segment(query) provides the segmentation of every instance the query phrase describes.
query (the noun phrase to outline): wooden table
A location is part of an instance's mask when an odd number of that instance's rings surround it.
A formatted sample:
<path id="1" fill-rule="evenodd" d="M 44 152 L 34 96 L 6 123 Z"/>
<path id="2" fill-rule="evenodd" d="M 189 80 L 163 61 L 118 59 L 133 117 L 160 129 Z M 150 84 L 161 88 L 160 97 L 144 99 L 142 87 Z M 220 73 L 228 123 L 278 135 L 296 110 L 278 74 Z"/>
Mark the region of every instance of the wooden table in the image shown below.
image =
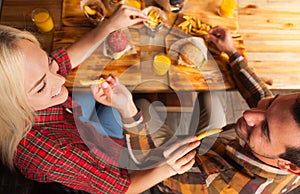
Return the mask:
<path id="1" fill-rule="evenodd" d="M 268 83 L 269 88 L 273 90 L 300 90 L 300 13 L 299 9 L 300 5 L 300 1 L 296 0 L 239 0 L 238 2 L 239 8 L 238 13 L 238 19 L 240 27 L 240 32 L 244 38 L 244 42 L 248 59 L 249 66 L 253 68 L 257 75 Z"/>
<path id="2" fill-rule="evenodd" d="M 227 67 L 227 61 L 226 57 L 218 55 L 211 57 L 208 63 L 203 66 L 200 70 L 186 67 L 181 67 L 177 66 L 177 61 L 173 61 L 170 69 L 167 75 L 163 76 L 159 76 L 154 73 L 152 67 L 153 57 L 157 54 L 162 53 L 166 54 L 172 44 L 178 40 L 190 37 L 190 35 L 183 33 L 178 33 L 177 23 L 181 20 L 183 15 L 192 15 L 198 17 L 204 22 L 213 26 L 217 25 L 221 25 L 231 30 L 234 36 L 237 47 L 243 52 L 244 48 L 242 38 L 239 34 L 239 28 L 237 20 L 237 11 L 229 18 L 220 17 L 217 13 L 217 10 L 221 1 L 209 0 L 201 1 L 189 0 L 180 14 L 175 14 L 167 11 L 167 14 L 169 19 L 165 26 L 159 32 L 155 33 L 155 38 L 151 37 L 143 24 L 136 25 L 130 28 L 132 39 L 137 51 L 136 55 L 128 55 L 118 60 L 111 60 L 101 55 L 101 48 L 85 61 L 80 66 L 75 72 L 66 79 L 70 81 L 67 84 L 69 88 L 74 87 L 80 88 L 79 79 L 92 79 L 102 73 L 113 73 L 118 76 L 121 82 L 136 92 L 161 92 L 173 90 L 176 91 L 202 91 L 215 90 L 234 89 L 235 87 Z M 79 6 L 79 0 L 64 0 L 63 4 L 62 21 L 65 26 L 55 32 L 53 46 L 55 48 L 62 46 L 67 46 L 91 28 L 82 11 Z M 146 1 L 145 6 L 153 4 L 153 1 Z"/>
<path id="3" fill-rule="evenodd" d="M 238 0 L 237 21 L 237 27 L 236 32 L 241 34 L 243 38 L 247 57 L 249 64 L 259 76 L 269 84 L 269 88 L 273 90 L 299 90 L 300 66 L 298 63 L 300 59 L 300 14 L 298 9 L 300 2 L 297 0 Z M 86 25 L 81 32 L 77 27 L 67 23 L 67 19 L 78 21 L 74 15 L 79 14 L 79 18 L 85 19 L 79 7 L 73 9 L 69 9 L 73 16 L 68 18 L 64 10 L 66 3 L 78 4 L 78 0 L 56 0 L 50 1 L 30 0 L 4 0 L 2 3 L 1 24 L 10 25 L 36 33 L 44 48 L 49 51 L 54 47 L 62 45 L 66 46 L 71 43 L 85 31 L 89 29 Z M 54 33 L 44 34 L 39 34 L 30 19 L 30 11 L 37 7 L 44 7 L 49 9 L 54 19 L 56 29 Z M 165 91 L 170 89 L 172 75 L 172 68 L 169 75 L 163 77 L 152 75 L 148 75 L 143 73 L 151 70 L 150 65 L 138 65 L 133 66 L 141 70 L 141 74 L 132 80 L 144 81 L 146 79 L 164 83 L 159 85 L 168 85 L 158 87 L 157 90 Z M 191 6 L 195 2 L 202 6 L 201 11 L 195 13 L 205 21 L 210 24 L 219 16 L 216 13 L 216 5 L 221 1 L 210 1 L 212 4 L 205 4 L 206 1 L 198 1 L 189 0 Z M 139 56 L 146 59 L 152 57 L 146 52 L 148 48 L 140 44 L 140 51 Z M 165 52 L 165 42 L 161 39 L 161 47 L 157 46 L 155 52 Z M 138 37 L 135 41 L 143 42 L 147 42 L 147 35 Z M 187 5 L 183 11 L 185 13 L 193 13 L 191 7 Z M 229 79 L 225 88 L 230 89 L 235 88 Z M 154 91 L 144 83 L 145 87 L 141 88 L 140 91 Z M 56 35 L 65 36 L 65 40 L 59 40 Z M 162 33 L 167 32 L 171 24 L 168 25 Z M 134 33 L 139 32 L 142 28 L 133 29 Z M 172 41 L 172 37 L 168 37 L 168 41 Z M 226 71 L 222 71 L 223 75 L 226 75 Z M 146 1 L 146 5 L 152 2 Z M 204 89 L 198 88 L 200 92 Z M 153 86 L 149 81 L 148 85 Z M 231 21 L 227 19 L 222 21 Z M 63 34 L 70 32 L 72 34 Z M 52 37 L 54 41 L 52 46 Z M 135 81 L 130 84 L 136 84 Z M 172 85 L 175 89 L 177 86 Z M 101 68 L 96 69 L 97 71 Z"/>

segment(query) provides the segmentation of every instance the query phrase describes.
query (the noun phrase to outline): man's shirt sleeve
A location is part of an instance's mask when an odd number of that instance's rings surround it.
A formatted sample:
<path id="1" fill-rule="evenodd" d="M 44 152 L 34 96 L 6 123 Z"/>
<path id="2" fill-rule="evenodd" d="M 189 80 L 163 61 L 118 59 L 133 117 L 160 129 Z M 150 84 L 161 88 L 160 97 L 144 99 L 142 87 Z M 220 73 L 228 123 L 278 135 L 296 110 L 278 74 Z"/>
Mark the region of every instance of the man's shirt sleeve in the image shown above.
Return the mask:
<path id="1" fill-rule="evenodd" d="M 231 56 L 230 59 L 230 64 L 232 68 L 232 73 L 237 87 L 239 91 L 246 101 L 250 107 L 256 107 L 258 101 L 265 97 L 271 96 L 273 95 L 272 93 L 267 87 L 264 83 L 247 65 L 247 64 L 244 59 L 239 53 L 235 53 L 232 58 Z"/>

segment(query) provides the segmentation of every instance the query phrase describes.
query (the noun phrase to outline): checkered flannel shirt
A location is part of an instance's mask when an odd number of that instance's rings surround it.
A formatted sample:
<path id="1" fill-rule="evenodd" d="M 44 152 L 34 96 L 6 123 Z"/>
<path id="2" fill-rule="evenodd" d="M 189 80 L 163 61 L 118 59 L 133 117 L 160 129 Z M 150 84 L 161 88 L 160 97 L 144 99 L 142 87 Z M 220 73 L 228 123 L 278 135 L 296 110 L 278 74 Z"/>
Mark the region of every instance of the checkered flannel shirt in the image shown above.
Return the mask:
<path id="1" fill-rule="evenodd" d="M 63 104 L 51 107 L 41 111 L 37 111 L 35 121 L 33 127 L 21 141 L 18 146 L 14 159 L 14 164 L 27 178 L 41 182 L 57 182 L 77 190 L 83 190 L 92 193 L 123 193 L 127 190 L 130 183 L 128 171 L 118 167 L 118 161 L 124 144 L 123 140 L 112 139 L 98 134 L 90 124 L 81 122 L 78 118 L 75 125 L 74 116 L 70 110 L 80 109 L 70 98 Z M 59 65 L 59 74 L 65 76 L 69 74 L 71 70 L 71 65 L 65 49 L 60 49 L 52 53 L 51 57 L 53 57 Z M 77 127 L 86 128 L 89 133 L 87 134 L 80 134 Z M 85 135 L 89 136 L 92 143 L 88 147 L 86 142 L 83 141 Z M 104 151 L 99 148 L 93 147 L 93 144 L 102 145 L 110 151 Z"/>
<path id="2" fill-rule="evenodd" d="M 203 194 L 208 193 L 212 194 L 221 193 L 235 194 L 236 193 L 246 194 L 251 193 L 259 193 L 270 194 L 287 193 L 300 185 L 300 177 L 270 166 L 263 163 L 245 152 L 233 130 L 233 136 L 220 136 L 209 151 L 202 155 L 196 154 L 196 162 L 193 168 L 185 174 L 174 176 L 162 182 L 158 187 L 165 193 L 177 193 L 189 194 L 199 193 Z M 242 95 L 248 103 L 250 107 L 256 106 L 259 100 L 264 97 L 272 96 L 272 94 L 255 74 L 248 67 L 242 56 L 237 53 L 230 60 L 233 66 L 232 71 L 237 87 Z"/>

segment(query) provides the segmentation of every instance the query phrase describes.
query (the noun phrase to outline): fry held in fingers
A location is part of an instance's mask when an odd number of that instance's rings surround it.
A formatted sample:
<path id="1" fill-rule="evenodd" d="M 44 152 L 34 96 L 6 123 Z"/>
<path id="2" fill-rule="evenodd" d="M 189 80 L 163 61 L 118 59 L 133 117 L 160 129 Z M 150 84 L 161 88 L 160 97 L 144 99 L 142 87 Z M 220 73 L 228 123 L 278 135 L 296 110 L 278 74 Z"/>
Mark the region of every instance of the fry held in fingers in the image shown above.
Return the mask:
<path id="1" fill-rule="evenodd" d="M 197 140 L 201 140 L 206 137 L 209 136 L 219 133 L 223 131 L 222 129 L 214 129 L 212 130 L 206 131 L 202 133 L 197 136 Z"/>
<path id="2" fill-rule="evenodd" d="M 79 80 L 79 81 L 82 86 L 87 86 L 101 84 L 105 82 L 106 82 L 106 80 L 102 78 L 101 78 L 97 80 Z"/>

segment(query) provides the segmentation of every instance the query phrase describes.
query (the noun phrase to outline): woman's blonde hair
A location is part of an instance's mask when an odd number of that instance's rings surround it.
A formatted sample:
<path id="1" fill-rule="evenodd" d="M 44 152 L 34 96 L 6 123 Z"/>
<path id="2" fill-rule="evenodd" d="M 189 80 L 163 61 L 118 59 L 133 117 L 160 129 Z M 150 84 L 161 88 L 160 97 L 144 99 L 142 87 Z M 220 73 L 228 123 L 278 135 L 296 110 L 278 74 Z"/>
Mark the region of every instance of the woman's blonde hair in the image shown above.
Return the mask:
<path id="1" fill-rule="evenodd" d="M 31 129 L 34 116 L 34 112 L 29 103 L 27 97 L 24 84 L 25 83 L 24 72 L 24 59 L 21 51 L 16 44 L 16 40 L 25 39 L 39 45 L 38 41 L 31 33 L 6 26 L 0 25 L 0 101 L 0 149 L 2 162 L 10 168 L 14 170 L 13 159 L 17 146 L 26 133 Z"/>

